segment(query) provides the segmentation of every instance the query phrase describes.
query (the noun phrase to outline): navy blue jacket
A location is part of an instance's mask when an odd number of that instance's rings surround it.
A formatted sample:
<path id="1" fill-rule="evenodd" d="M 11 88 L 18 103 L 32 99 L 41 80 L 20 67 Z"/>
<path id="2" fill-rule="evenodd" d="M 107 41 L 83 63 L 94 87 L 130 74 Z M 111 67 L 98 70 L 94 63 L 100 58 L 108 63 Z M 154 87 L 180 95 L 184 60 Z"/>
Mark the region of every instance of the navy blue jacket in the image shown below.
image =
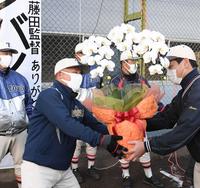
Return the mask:
<path id="1" fill-rule="evenodd" d="M 65 170 L 69 168 L 76 144 L 76 139 L 82 140 L 88 143 L 93 147 L 98 145 L 102 134 L 109 134 L 106 126 L 96 120 L 88 110 L 75 98 L 78 95 L 71 90 L 71 89 L 57 81 L 55 81 L 52 88 L 47 89 L 41 92 L 37 100 L 35 108 L 34 108 L 30 123 L 28 127 L 28 137 L 26 142 L 24 155 L 22 159 L 33 162 L 37 164 L 59 170 Z"/>
<path id="2" fill-rule="evenodd" d="M 182 88 L 174 98 L 170 104 L 166 106 L 165 111 L 158 113 L 154 118 L 147 120 L 147 131 L 151 131 L 163 129 L 169 129 L 173 128 L 173 130 L 163 135 L 151 138 L 146 144 L 145 142 L 146 150 L 151 151 L 163 155 L 170 153 L 180 148 L 185 145 L 186 145 L 192 156 L 197 162 L 200 162 L 200 79 L 196 80 L 183 97 L 182 95 L 184 91 L 194 78 L 199 75 L 197 69 L 195 69 L 185 76 L 181 83 Z"/>

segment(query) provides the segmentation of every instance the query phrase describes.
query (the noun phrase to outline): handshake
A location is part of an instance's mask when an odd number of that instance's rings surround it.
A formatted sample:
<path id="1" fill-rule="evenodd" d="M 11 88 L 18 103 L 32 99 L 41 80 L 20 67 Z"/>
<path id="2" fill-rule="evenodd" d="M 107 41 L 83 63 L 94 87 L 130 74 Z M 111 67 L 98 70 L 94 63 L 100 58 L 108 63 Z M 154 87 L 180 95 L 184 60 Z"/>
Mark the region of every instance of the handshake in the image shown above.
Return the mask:
<path id="1" fill-rule="evenodd" d="M 125 152 L 129 151 L 128 150 L 128 149 L 118 144 L 117 141 L 122 140 L 123 138 L 122 136 L 114 135 L 102 135 L 100 139 L 100 146 L 106 149 L 110 152 L 113 157 L 118 157 L 120 159 L 125 157 Z"/>

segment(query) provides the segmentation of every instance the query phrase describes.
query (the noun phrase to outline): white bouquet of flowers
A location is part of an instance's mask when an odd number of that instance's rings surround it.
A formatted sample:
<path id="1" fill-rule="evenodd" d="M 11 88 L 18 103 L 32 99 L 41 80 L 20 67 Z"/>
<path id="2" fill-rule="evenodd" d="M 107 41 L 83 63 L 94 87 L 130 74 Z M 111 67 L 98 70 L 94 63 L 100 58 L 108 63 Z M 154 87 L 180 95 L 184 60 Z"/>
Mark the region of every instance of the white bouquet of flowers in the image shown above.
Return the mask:
<path id="1" fill-rule="evenodd" d="M 122 53 L 130 53 L 131 52 L 132 58 L 142 58 L 145 64 L 150 64 L 149 69 L 150 75 L 159 74 L 163 74 L 163 70 L 169 66 L 169 60 L 165 57 L 169 49 L 165 42 L 165 37 L 161 33 L 154 31 L 146 30 L 146 29 L 140 32 L 136 32 L 134 27 L 132 25 L 123 23 L 121 26 L 117 26 L 112 29 L 106 37 L 96 36 L 91 36 L 87 39 L 81 44 L 82 46 L 83 60 L 81 63 L 90 65 L 98 65 L 95 69 L 91 70 L 91 77 L 94 78 L 98 76 L 103 77 L 105 69 L 109 71 L 114 71 L 115 63 L 111 60 L 114 53 L 113 47 L 118 49 Z"/>

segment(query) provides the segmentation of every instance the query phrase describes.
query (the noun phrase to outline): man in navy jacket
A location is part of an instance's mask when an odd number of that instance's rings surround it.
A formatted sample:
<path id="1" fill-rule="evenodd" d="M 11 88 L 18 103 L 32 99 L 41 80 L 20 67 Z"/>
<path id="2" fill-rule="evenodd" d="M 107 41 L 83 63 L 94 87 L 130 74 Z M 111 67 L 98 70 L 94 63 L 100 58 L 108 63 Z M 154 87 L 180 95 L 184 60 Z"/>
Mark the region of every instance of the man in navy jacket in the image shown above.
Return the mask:
<path id="1" fill-rule="evenodd" d="M 200 188 L 200 115 L 200 76 L 198 71 L 196 68 L 197 66 L 195 54 L 191 48 L 185 45 L 177 45 L 179 46 L 172 47 L 168 53 L 167 56 L 170 61 L 170 65 L 167 71 L 168 76 L 171 81 L 175 84 L 180 84 L 182 88 L 178 93 L 173 99 L 171 103 L 161 112 L 151 119 L 147 120 L 147 131 L 151 131 L 163 129 L 173 129 L 169 132 L 160 136 L 153 137 L 145 142 L 139 142 L 135 141 L 131 142 L 134 146 L 134 149 L 129 153 L 131 154 L 129 159 L 135 159 L 141 155 L 146 151 L 151 151 L 158 154 L 163 155 L 168 154 L 186 145 L 190 153 L 196 162 L 194 169 L 194 188 Z"/>
<path id="2" fill-rule="evenodd" d="M 92 146 L 102 145 L 114 156 L 122 156 L 124 148 L 118 145 L 116 141 L 123 137 L 107 135 L 108 133 L 106 126 L 96 120 L 88 110 L 76 99 L 77 93 L 80 87 L 82 80 L 79 63 L 74 58 L 66 58 L 61 60 L 56 64 L 54 73 L 55 75 L 55 80 L 52 87 L 41 92 L 37 100 L 28 129 L 28 136 L 25 148 L 22 167 L 22 188 L 49 188 L 56 187 L 63 188 L 69 187 L 78 188 L 79 185 L 70 167 L 71 161 L 76 145 L 76 140 L 79 139 L 88 143 Z"/>

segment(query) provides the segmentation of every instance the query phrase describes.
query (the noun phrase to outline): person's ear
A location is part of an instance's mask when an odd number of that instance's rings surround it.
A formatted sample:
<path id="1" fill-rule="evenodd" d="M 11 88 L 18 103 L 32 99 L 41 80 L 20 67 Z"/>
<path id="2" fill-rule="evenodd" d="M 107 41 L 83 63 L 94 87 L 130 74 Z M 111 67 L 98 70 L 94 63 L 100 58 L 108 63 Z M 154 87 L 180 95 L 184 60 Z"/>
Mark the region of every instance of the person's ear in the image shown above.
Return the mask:
<path id="1" fill-rule="evenodd" d="M 58 73 L 56 73 L 55 77 L 56 79 L 60 79 L 61 78 L 60 73 L 59 71 Z"/>
<path id="2" fill-rule="evenodd" d="M 185 69 L 186 68 L 192 67 L 191 66 L 189 59 L 185 59 L 183 60 L 184 62 Z"/>
<path id="3" fill-rule="evenodd" d="M 63 78 L 62 72 L 61 71 L 56 74 L 56 78 L 61 79 Z"/>

